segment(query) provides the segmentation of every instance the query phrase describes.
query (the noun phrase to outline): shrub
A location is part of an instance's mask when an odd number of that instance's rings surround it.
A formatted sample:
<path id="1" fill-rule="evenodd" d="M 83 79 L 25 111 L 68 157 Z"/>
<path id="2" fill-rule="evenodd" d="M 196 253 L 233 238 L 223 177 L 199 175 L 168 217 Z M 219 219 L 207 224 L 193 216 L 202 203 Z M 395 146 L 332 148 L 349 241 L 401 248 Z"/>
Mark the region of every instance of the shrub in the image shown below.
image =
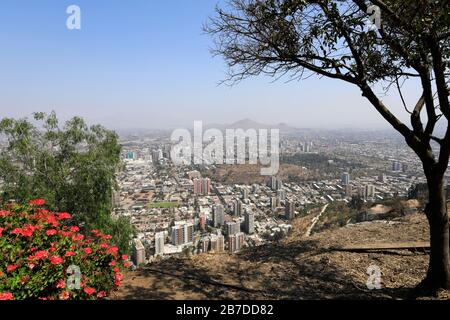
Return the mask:
<path id="1" fill-rule="evenodd" d="M 71 225 L 71 214 L 63 212 L 51 212 L 42 207 L 46 202 L 40 198 L 25 205 L 12 204 L 0 210 L 0 300 L 45 299 L 53 300 L 60 299 L 92 299 L 105 298 L 121 284 L 123 268 L 129 266 L 128 256 L 119 254 L 118 248 L 111 244 L 111 237 L 97 230 L 92 230 L 90 236 L 86 237 L 79 233 L 78 226 Z M 79 269 L 79 286 L 73 280 L 75 275 L 68 274 L 71 268 L 73 272 Z"/>

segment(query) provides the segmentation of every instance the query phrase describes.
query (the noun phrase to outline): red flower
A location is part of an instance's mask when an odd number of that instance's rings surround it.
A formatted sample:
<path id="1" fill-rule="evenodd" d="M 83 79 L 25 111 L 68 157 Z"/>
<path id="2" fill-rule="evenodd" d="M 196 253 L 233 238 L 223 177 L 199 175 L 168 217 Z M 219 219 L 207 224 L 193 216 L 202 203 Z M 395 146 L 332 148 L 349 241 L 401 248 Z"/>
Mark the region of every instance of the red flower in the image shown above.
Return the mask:
<path id="1" fill-rule="evenodd" d="M 118 248 L 116 247 L 110 247 L 107 251 L 108 253 L 113 254 L 113 255 L 118 253 Z"/>
<path id="2" fill-rule="evenodd" d="M 85 289 L 83 290 L 86 294 L 91 295 L 94 293 L 95 293 L 95 289 L 90 287 L 85 287 L 87 288 L 83 288 Z"/>
<path id="3" fill-rule="evenodd" d="M 70 296 L 70 292 L 66 291 L 64 291 L 60 293 L 59 298 L 61 300 L 68 300 Z"/>
<path id="4" fill-rule="evenodd" d="M 117 264 L 116 260 L 112 260 L 109 264 L 111 266 L 115 266 Z"/>
<path id="5" fill-rule="evenodd" d="M 10 211 L 6 210 L 0 210 L 0 217 L 5 216 L 10 214 Z"/>
<path id="6" fill-rule="evenodd" d="M 127 267 L 129 267 L 133 264 L 129 261 L 125 261 L 127 262 L 124 262 L 124 266 Z"/>
<path id="7" fill-rule="evenodd" d="M 101 243 L 100 246 L 102 248 L 107 248 L 110 246 L 106 243 Z"/>
<path id="8" fill-rule="evenodd" d="M 92 249 L 88 247 L 84 249 L 84 252 L 87 254 L 91 254 L 92 253 Z"/>
<path id="9" fill-rule="evenodd" d="M 118 267 L 116 267 L 112 270 L 116 273 L 119 273 L 120 272 L 120 268 Z"/>
<path id="10" fill-rule="evenodd" d="M 109 240 L 107 239 L 112 239 L 112 236 L 110 235 L 105 235 L 104 234 L 103 239 Z"/>
<path id="11" fill-rule="evenodd" d="M 122 260 L 128 260 L 129 256 L 128 258 L 128 255 L 124 254 L 123 256 L 122 254 Z"/>
<path id="12" fill-rule="evenodd" d="M 56 288 L 60 289 L 64 289 L 66 285 L 64 279 L 61 279 L 57 282 L 56 287 Z"/>
<path id="13" fill-rule="evenodd" d="M 73 241 L 80 241 L 84 239 L 84 236 L 81 234 L 77 234 L 73 236 L 72 237 Z"/>
<path id="14" fill-rule="evenodd" d="M 17 269 L 19 267 L 16 265 L 8 265 L 7 267 L 7 271 L 8 273 L 13 271 Z"/>
<path id="15" fill-rule="evenodd" d="M 79 227 L 77 226 L 72 226 L 71 228 L 70 226 L 70 231 L 74 233 L 78 232 L 79 231 Z"/>
<path id="16" fill-rule="evenodd" d="M 32 200 L 28 203 L 31 205 L 38 206 L 43 206 L 45 204 L 45 200 L 43 199 L 34 199 L 36 200 Z"/>
<path id="17" fill-rule="evenodd" d="M 0 238 L 2 235 L 2 231 L 3 233 L 4 228 L 0 227 Z"/>
<path id="18" fill-rule="evenodd" d="M 97 298 L 101 298 L 106 297 L 106 292 L 104 291 L 99 291 L 97 295 Z"/>
<path id="19" fill-rule="evenodd" d="M 37 260 L 41 260 L 47 258 L 48 256 L 48 255 L 47 251 L 43 250 L 39 250 L 41 251 L 38 251 L 34 254 L 34 258 Z"/>
<path id="20" fill-rule="evenodd" d="M 2 293 L 0 291 L 0 300 L 13 300 L 14 297 L 12 293 L 8 292 Z"/>
<path id="21" fill-rule="evenodd" d="M 58 265 L 62 263 L 63 263 L 64 260 L 61 257 L 57 256 L 53 256 L 50 258 L 50 262 L 54 265 Z"/>
<path id="22" fill-rule="evenodd" d="M 71 215 L 70 214 L 66 212 L 61 212 L 63 213 L 57 213 L 58 219 L 58 220 L 69 219 L 71 218 Z"/>
<path id="23" fill-rule="evenodd" d="M 46 231 L 46 235 L 48 235 L 48 236 L 57 234 L 57 231 L 54 229 L 50 229 Z"/>
<path id="24" fill-rule="evenodd" d="M 99 232 L 99 231 L 95 229 L 94 229 L 90 231 L 94 234 L 100 233 Z"/>
<path id="25" fill-rule="evenodd" d="M 75 255 L 75 252 L 71 251 L 67 251 L 65 255 L 66 257 L 70 257 Z"/>
<path id="26" fill-rule="evenodd" d="M 12 234 L 13 234 L 17 235 L 22 234 L 23 230 L 20 228 L 16 228 L 12 230 L 11 233 Z"/>

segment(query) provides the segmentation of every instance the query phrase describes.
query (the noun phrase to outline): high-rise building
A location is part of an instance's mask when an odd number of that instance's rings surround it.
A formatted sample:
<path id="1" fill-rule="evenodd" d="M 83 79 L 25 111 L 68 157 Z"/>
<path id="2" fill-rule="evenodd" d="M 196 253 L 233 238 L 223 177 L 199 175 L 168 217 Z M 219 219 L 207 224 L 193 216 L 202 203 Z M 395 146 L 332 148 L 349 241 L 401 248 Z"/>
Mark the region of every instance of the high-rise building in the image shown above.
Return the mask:
<path id="1" fill-rule="evenodd" d="M 193 181 L 193 190 L 194 194 L 199 195 L 208 195 L 210 192 L 211 186 L 211 182 L 209 178 L 195 178 L 191 181 Z"/>
<path id="2" fill-rule="evenodd" d="M 401 171 L 402 169 L 402 164 L 398 161 L 393 161 L 392 164 L 392 171 L 397 172 Z"/>
<path id="3" fill-rule="evenodd" d="M 375 186 L 373 185 L 366 185 L 365 196 L 370 199 L 371 198 L 373 199 L 375 196 Z"/>
<path id="4" fill-rule="evenodd" d="M 163 255 L 164 253 L 164 242 L 165 236 L 164 232 L 157 232 L 155 235 L 155 255 Z"/>
<path id="5" fill-rule="evenodd" d="M 210 243 L 211 251 L 218 252 L 223 252 L 224 250 L 224 236 L 220 234 L 212 234 L 210 238 Z"/>
<path id="6" fill-rule="evenodd" d="M 248 198 L 248 190 L 245 186 L 242 190 L 242 199 L 245 200 Z"/>
<path id="7" fill-rule="evenodd" d="M 348 172 L 344 172 L 342 175 L 341 182 L 344 186 L 349 184 L 350 180 L 350 176 Z"/>
<path id="8" fill-rule="evenodd" d="M 273 210 L 277 208 L 278 206 L 277 204 L 278 200 L 277 202 L 277 197 L 271 197 L 270 199 L 271 209 Z"/>
<path id="9" fill-rule="evenodd" d="M 387 179 L 386 174 L 384 173 L 380 173 L 379 178 L 378 176 L 378 181 L 382 183 L 386 183 Z"/>
<path id="10" fill-rule="evenodd" d="M 213 225 L 216 229 L 217 228 L 224 225 L 225 218 L 224 217 L 224 210 L 223 205 L 219 204 L 213 207 Z"/>
<path id="11" fill-rule="evenodd" d="M 358 186 L 357 190 L 358 192 L 358 196 L 363 199 L 366 199 L 367 198 L 366 189 L 364 186 Z"/>
<path id="12" fill-rule="evenodd" d="M 281 179 L 277 178 L 279 179 L 276 179 L 276 190 L 281 190 L 283 188 L 283 184 Z"/>
<path id="13" fill-rule="evenodd" d="M 153 164 L 155 164 L 159 163 L 159 161 L 162 157 L 162 150 L 160 149 L 156 150 L 153 150 L 152 153 L 152 160 Z"/>
<path id="14" fill-rule="evenodd" d="M 191 223 L 182 223 L 184 224 L 179 224 L 172 227 L 172 244 L 175 245 L 182 245 L 193 242 L 194 229 L 194 225 Z"/>
<path id="15" fill-rule="evenodd" d="M 294 203 L 290 201 L 286 201 L 285 206 L 285 217 L 287 220 L 291 220 L 295 218 L 295 208 Z"/>
<path id="16" fill-rule="evenodd" d="M 205 214 L 200 214 L 199 217 L 199 225 L 201 230 L 204 231 L 206 228 L 206 218 Z"/>
<path id="17" fill-rule="evenodd" d="M 237 217 L 241 216 L 242 212 L 242 203 L 239 199 L 235 199 L 233 203 L 233 210 L 234 216 L 238 216 Z"/>
<path id="18" fill-rule="evenodd" d="M 226 222 L 227 230 L 227 236 L 229 236 L 240 232 L 240 223 L 241 222 L 237 221 Z"/>
<path id="19" fill-rule="evenodd" d="M 259 192 L 259 185 L 257 184 L 253 184 L 252 187 L 252 193 L 255 194 Z"/>
<path id="20" fill-rule="evenodd" d="M 277 190 L 277 198 L 281 199 L 280 200 L 280 201 L 284 201 L 285 199 L 285 191 L 283 190 Z"/>
<path id="21" fill-rule="evenodd" d="M 244 231 L 248 234 L 253 234 L 254 232 L 254 214 L 251 212 L 246 212 L 244 215 Z"/>
<path id="22" fill-rule="evenodd" d="M 240 232 L 229 236 L 228 241 L 229 252 L 232 253 L 234 253 L 240 251 L 244 244 L 245 240 L 245 234 L 242 232 Z"/>

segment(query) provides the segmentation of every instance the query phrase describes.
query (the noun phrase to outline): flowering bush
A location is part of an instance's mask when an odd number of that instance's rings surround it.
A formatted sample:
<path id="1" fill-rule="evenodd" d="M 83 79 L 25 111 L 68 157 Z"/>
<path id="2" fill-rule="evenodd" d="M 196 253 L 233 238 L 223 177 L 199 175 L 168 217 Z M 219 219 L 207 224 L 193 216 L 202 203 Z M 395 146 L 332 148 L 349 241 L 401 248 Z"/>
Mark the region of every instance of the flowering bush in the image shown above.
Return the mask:
<path id="1" fill-rule="evenodd" d="M 86 237 L 80 233 L 78 227 L 69 225 L 71 217 L 69 213 L 50 212 L 42 207 L 46 202 L 41 199 L 30 201 L 29 205 L 10 205 L 6 208 L 0 210 L 0 300 L 25 299 L 96 299 L 106 297 L 121 284 L 123 267 L 129 267 L 128 255 L 119 255 L 118 248 L 110 244 L 111 236 L 103 234 L 97 230 L 92 230 L 90 236 Z M 79 280 L 73 281 L 77 275 Z"/>

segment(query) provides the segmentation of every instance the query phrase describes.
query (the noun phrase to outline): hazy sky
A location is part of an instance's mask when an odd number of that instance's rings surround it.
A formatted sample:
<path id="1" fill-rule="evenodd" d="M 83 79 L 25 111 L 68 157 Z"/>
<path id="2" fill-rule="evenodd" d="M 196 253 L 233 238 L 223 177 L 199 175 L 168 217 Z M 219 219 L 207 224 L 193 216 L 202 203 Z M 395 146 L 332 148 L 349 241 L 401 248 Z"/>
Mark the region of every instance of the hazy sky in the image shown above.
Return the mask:
<path id="1" fill-rule="evenodd" d="M 70 0 L 0 0 L 0 117 L 7 116 L 21 117 L 28 116 L 34 111 L 56 111 L 62 119 L 79 114 L 88 120 L 116 128 L 161 128 L 165 126 L 191 126 L 194 120 L 202 120 L 207 123 L 227 123 L 246 118 L 270 124 L 282 122 L 299 127 L 332 128 L 354 127 L 359 128 L 382 128 L 386 123 L 361 96 L 358 89 L 334 80 L 311 78 L 307 81 L 286 83 L 282 80 L 272 83 L 272 79 L 265 77 L 248 79 L 234 87 L 216 86 L 224 78 L 226 68 L 220 57 L 212 58 L 208 49 L 213 45 L 210 37 L 202 33 L 202 25 L 214 12 L 215 0 Z M 76 3 L 81 9 L 81 30 L 66 29 L 67 7 Z M 387 99 L 400 113 L 403 109 L 397 100 Z"/>

